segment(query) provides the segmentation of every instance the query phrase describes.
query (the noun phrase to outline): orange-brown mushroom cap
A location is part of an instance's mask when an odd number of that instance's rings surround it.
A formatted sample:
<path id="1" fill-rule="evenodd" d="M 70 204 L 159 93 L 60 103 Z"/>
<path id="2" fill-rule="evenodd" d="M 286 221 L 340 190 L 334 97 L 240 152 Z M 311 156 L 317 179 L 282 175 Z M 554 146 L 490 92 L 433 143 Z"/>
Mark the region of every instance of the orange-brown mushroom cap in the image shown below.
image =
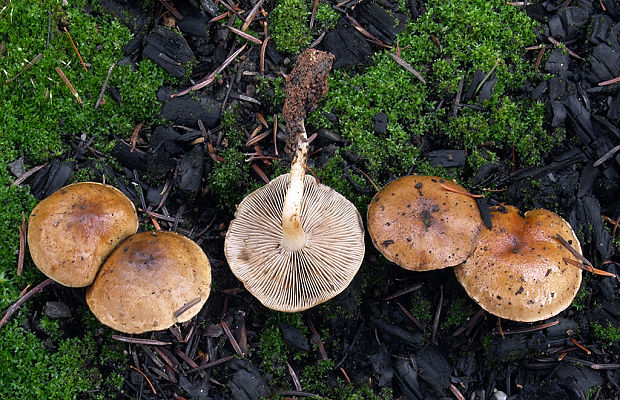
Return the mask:
<path id="1" fill-rule="evenodd" d="M 227 233 L 225 244 L 225 254 L 232 272 L 259 301 L 269 308 L 280 311 L 293 312 L 307 309 L 334 297 L 347 287 L 360 267 L 364 254 L 364 233 L 362 220 L 356 208 L 345 198 L 330 187 L 320 184 L 311 176 L 305 176 L 301 215 L 301 222 L 307 241 L 301 249 L 292 251 L 283 247 L 282 224 L 282 212 L 284 199 L 289 181 L 289 174 L 284 174 L 248 195 L 239 205 Z"/>
<path id="2" fill-rule="evenodd" d="M 175 323 L 187 321 L 197 314 L 209 297 L 211 284 L 211 269 L 208 259 L 202 250 L 194 241 L 173 232 L 159 231 L 138 233 L 125 239 L 108 258 L 101 268 L 92 286 L 88 288 L 86 295 L 87 302 L 94 315 L 103 323 L 121 332 L 136 333 L 167 329 Z"/>
<path id="3" fill-rule="evenodd" d="M 69 185 L 62 188 L 40 202 L 30 214 L 27 237 L 31 256 L 36 266 L 48 277 L 66 286 L 75 287 L 84 287 L 92 283 L 100 266 L 111 251 L 124 239 L 138 230 L 138 219 L 134 205 L 122 192 L 111 186 L 98 183 L 83 182 Z"/>
<path id="4" fill-rule="evenodd" d="M 495 315 L 507 319 L 524 322 L 538 321 L 554 316 L 569 306 L 579 289 L 582 275 L 581 269 L 566 262 L 564 258 L 576 260 L 572 253 L 556 238 L 557 233 L 561 236 L 576 250 L 581 253 L 580 244 L 569 224 L 557 214 L 541 209 L 530 211 L 521 216 L 515 207 L 506 205 L 505 209 L 493 208 L 491 211 L 493 226 L 491 230 L 486 229 L 481 232 L 475 250 L 466 262 L 454 268 L 456 277 L 468 293 L 482 308 Z"/>
<path id="5" fill-rule="evenodd" d="M 374 245 L 387 259 L 409 270 L 424 271 L 454 266 L 463 262 L 471 253 L 483 223 L 475 200 L 467 195 L 447 190 L 443 186 L 462 192 L 467 192 L 462 186 L 435 176 L 424 176 L 410 175 L 395 180 L 389 183 L 376 194 L 369 205 L 367 217 L 368 221 L 368 229 Z"/>

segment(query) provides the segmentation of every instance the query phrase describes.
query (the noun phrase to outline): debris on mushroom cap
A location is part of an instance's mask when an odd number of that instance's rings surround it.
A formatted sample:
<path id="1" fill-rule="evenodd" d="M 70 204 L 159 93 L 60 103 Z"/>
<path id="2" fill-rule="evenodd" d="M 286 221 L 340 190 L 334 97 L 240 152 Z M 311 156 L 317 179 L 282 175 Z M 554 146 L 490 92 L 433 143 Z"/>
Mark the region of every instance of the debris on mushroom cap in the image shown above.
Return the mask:
<path id="1" fill-rule="evenodd" d="M 266 306 L 277 311 L 294 312 L 304 310 L 330 299 L 344 290 L 349 284 L 360 267 L 364 254 L 364 233 L 362 220 L 357 210 L 346 198 L 327 186 L 320 184 L 311 176 L 305 176 L 301 218 L 301 223 L 307 238 L 306 244 L 300 250 L 292 251 L 283 246 L 281 221 L 283 203 L 289 180 L 289 173 L 278 177 L 249 195 L 239 205 L 227 233 L 225 244 L 225 254 L 232 272 L 243 282 L 248 291 Z"/>
<path id="2" fill-rule="evenodd" d="M 173 232 L 159 231 L 138 233 L 125 239 L 105 261 L 92 285 L 87 289 L 86 300 L 93 314 L 104 324 L 124 333 L 138 333 L 167 329 L 175 323 L 187 321 L 198 313 L 209 296 L 211 283 L 211 269 L 208 259 L 202 250 L 194 241 Z"/>
<path id="3" fill-rule="evenodd" d="M 574 249 L 581 253 L 580 244 L 569 224 L 557 214 L 541 209 L 529 211 L 522 217 L 515 207 L 507 206 L 503 208 L 494 207 L 491 211 L 494 229 L 481 231 L 475 250 L 466 262 L 455 268 L 456 277 L 470 296 L 484 309 L 497 316 L 515 321 L 530 322 L 542 320 L 554 316 L 569 306 L 580 287 L 582 270 L 568 263 L 564 259 L 578 260 L 557 238 L 557 234 L 565 238 Z"/>
<path id="4" fill-rule="evenodd" d="M 63 285 L 73 287 L 84 287 L 92 283 L 100 266 L 109 253 L 124 239 L 138 230 L 138 219 L 134 205 L 122 192 L 112 186 L 90 182 L 83 182 L 69 185 L 62 188 L 40 202 L 30 213 L 27 239 L 33 262 L 46 276 Z"/>
<path id="5" fill-rule="evenodd" d="M 404 268 L 415 271 L 424 271 L 444 268 L 460 264 L 471 254 L 477 237 L 483 225 L 475 200 L 464 194 L 446 190 L 443 186 L 466 194 L 467 190 L 455 183 L 433 176 L 424 176 L 410 175 L 392 181 L 376 194 L 369 205 L 367 217 L 368 229 L 374 245 L 386 258 Z"/>

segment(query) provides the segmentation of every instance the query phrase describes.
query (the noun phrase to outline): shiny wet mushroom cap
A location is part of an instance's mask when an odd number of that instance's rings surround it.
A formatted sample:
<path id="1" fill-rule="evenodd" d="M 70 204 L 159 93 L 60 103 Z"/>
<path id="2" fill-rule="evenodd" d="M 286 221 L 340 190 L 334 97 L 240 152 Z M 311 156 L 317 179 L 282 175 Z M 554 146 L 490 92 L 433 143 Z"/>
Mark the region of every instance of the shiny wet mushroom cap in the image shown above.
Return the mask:
<path id="1" fill-rule="evenodd" d="M 181 235 L 166 231 L 136 233 L 124 240 L 107 259 L 101 268 L 92 286 L 88 288 L 86 295 L 87 302 L 92 312 L 102 323 L 122 332 L 133 334 L 166 329 L 176 323 L 184 322 L 195 316 L 205 303 L 210 294 L 211 278 L 210 263 L 201 248 L 193 241 Z"/>
<path id="2" fill-rule="evenodd" d="M 83 182 L 69 185 L 62 188 L 40 202 L 30 213 L 27 238 L 31 256 L 35 264 L 46 276 L 63 285 L 73 287 L 84 287 L 92 283 L 100 266 L 108 255 L 123 239 L 137 231 L 138 219 L 134 205 L 122 192 L 112 186 L 90 182 Z"/>
<path id="3" fill-rule="evenodd" d="M 334 297 L 346 288 L 360 267 L 364 253 L 364 231 L 360 215 L 351 202 L 329 187 L 318 183 L 312 176 L 304 176 L 303 200 L 301 204 L 300 223 L 306 238 L 299 248 L 297 241 L 290 245 L 283 239 L 282 218 L 283 204 L 289 182 L 289 173 L 278 177 L 249 195 L 240 204 L 228 230 L 225 243 L 225 254 L 232 272 L 243 282 L 246 288 L 266 306 L 277 311 L 294 312 L 304 310 Z"/>
<path id="4" fill-rule="evenodd" d="M 483 223 L 475 200 L 468 195 L 448 190 L 452 189 L 464 193 L 468 192 L 462 186 L 435 176 L 423 176 L 411 175 L 394 180 L 381 189 L 373 198 L 368 209 L 368 229 L 374 245 L 386 258 L 406 269 L 416 271 L 425 271 L 454 266 L 463 262 L 472 252 L 477 237 L 482 228 Z"/>
<path id="5" fill-rule="evenodd" d="M 530 211 L 521 216 L 515 207 L 507 206 L 503 208 L 494 207 L 491 211 L 493 226 L 491 230 L 485 229 L 481 232 L 475 250 L 466 262 L 454 268 L 456 276 L 470 296 L 484 309 L 497 316 L 515 321 L 528 322 L 543 320 L 559 313 L 570 305 L 580 287 L 582 270 L 568 263 L 564 259 L 579 260 L 556 238 L 558 234 L 566 240 L 572 248 L 581 253 L 580 244 L 569 224 L 557 214 L 541 209 Z"/>

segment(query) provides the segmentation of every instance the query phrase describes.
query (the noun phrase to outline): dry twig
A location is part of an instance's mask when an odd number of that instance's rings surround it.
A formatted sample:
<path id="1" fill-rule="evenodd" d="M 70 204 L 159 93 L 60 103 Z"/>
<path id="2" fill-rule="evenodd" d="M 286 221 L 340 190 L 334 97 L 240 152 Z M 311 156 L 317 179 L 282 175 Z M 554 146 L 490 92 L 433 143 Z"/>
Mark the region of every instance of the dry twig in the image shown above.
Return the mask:
<path id="1" fill-rule="evenodd" d="M 26 293 L 21 296 L 16 302 L 9 307 L 0 321 L 0 329 L 8 320 L 21 306 L 24 303 L 34 295 L 41 291 L 46 287 L 55 281 L 51 280 L 53 279 L 48 278 L 42 282 Z"/>

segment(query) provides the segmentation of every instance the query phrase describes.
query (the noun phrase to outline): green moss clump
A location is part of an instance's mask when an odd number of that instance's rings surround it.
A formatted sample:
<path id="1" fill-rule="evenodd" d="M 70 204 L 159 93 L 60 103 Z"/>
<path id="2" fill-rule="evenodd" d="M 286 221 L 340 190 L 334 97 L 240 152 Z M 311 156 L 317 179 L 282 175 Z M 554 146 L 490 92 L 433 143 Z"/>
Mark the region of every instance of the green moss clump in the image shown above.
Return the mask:
<path id="1" fill-rule="evenodd" d="M 464 298 L 460 297 L 453 301 L 441 324 L 441 329 L 449 329 L 458 327 L 463 325 L 467 320 L 473 313 L 473 309 L 470 303 Z"/>
<path id="2" fill-rule="evenodd" d="M 270 27 L 275 45 L 278 50 L 294 54 L 298 53 L 310 43 L 310 30 L 308 24 L 309 13 L 308 13 L 306 0 L 278 0 L 276 5 L 270 14 Z"/>
<path id="3" fill-rule="evenodd" d="M 608 321 L 606 326 L 604 326 L 597 322 L 591 324 L 591 327 L 595 336 L 605 344 L 609 346 L 615 345 L 616 343 L 620 342 L 620 329 Z"/>
<path id="4" fill-rule="evenodd" d="M 434 141 L 441 141 L 448 148 L 465 148 L 468 152 L 468 165 L 474 169 L 489 161 L 503 161 L 510 164 L 513 145 L 518 163 L 529 165 L 539 163 L 549 149 L 559 138 L 543 129 L 544 106 L 528 99 L 513 97 L 513 93 L 518 92 L 526 81 L 534 78 L 533 66 L 524 60 L 524 48 L 536 42 L 535 23 L 522 11 L 499 0 L 450 1 L 430 0 L 426 6 L 427 11 L 415 21 L 409 21 L 398 39 L 401 51 L 399 55 L 424 77 L 426 84 L 398 64 L 385 51 L 375 54 L 373 65 L 357 74 L 339 70 L 331 75 L 327 94 L 322 107 L 310 116 L 309 122 L 316 126 L 328 126 L 343 136 L 347 143 L 344 149 L 363 159 L 366 171 L 380 185 L 396 176 L 403 175 L 412 168 L 415 173 L 421 163 L 418 147 L 426 135 L 434 135 Z M 497 79 L 490 99 L 481 103 L 482 111 L 461 107 L 456 118 L 452 118 L 452 106 L 462 77 L 467 85 L 478 70 L 488 73 L 493 71 Z M 384 112 L 388 117 L 387 134 L 373 134 L 374 115 Z M 332 125 L 323 115 L 332 111 L 339 119 Z M 483 142 L 495 142 L 484 154 L 478 149 Z"/>

